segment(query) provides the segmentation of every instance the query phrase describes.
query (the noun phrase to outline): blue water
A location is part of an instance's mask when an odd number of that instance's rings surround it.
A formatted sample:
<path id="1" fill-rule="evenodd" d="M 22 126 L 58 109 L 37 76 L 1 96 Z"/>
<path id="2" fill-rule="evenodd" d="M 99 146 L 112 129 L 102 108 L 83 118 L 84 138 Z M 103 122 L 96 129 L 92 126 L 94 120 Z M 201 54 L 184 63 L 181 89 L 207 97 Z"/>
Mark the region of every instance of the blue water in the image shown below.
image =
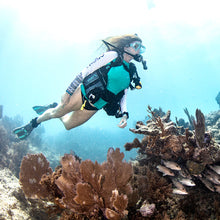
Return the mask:
<path id="1" fill-rule="evenodd" d="M 53 20 L 37 23 L 38 18 L 32 19 L 36 14 L 31 6 L 28 15 L 34 14 L 30 19 L 36 27 L 27 26 L 28 16 L 24 22 L 19 8 L 0 4 L 0 72 L 1 76 L 0 85 L 0 104 L 4 106 L 4 115 L 11 117 L 22 115 L 24 123 L 36 116 L 32 109 L 34 105 L 44 105 L 55 101 L 59 102 L 61 96 L 75 76 L 96 57 L 101 54 L 97 49 L 100 44 L 100 39 L 113 35 L 138 32 L 148 50 L 144 55 L 147 60 L 148 70 L 144 71 L 141 64 L 137 63 L 143 89 L 129 92 L 127 101 L 130 115 L 128 126 L 124 129 L 117 128 L 118 119 L 109 117 L 102 111 L 98 112 L 88 123 L 70 131 L 65 131 L 59 120 L 54 120 L 44 123 L 45 132 L 42 137 L 44 141 L 51 145 L 51 149 L 61 154 L 73 150 L 84 159 L 89 158 L 93 160 L 104 161 L 108 147 L 120 147 L 123 151 L 123 144 L 132 141 L 135 136 L 128 129 L 134 126 L 136 121 L 145 119 L 148 105 L 157 108 L 161 107 L 164 111 L 171 110 L 171 116 L 174 121 L 175 117 L 187 119 L 183 109 L 187 107 L 193 116 L 197 107 L 205 114 L 220 109 L 215 99 L 220 89 L 219 85 L 220 79 L 220 67 L 219 63 L 220 57 L 220 25 L 211 16 L 207 24 L 202 20 L 197 25 L 175 21 L 175 18 L 166 24 L 159 25 L 156 21 L 147 23 L 147 19 L 153 21 L 158 4 L 153 4 L 154 1 L 148 1 L 148 6 L 144 4 L 142 10 L 146 9 L 146 25 L 143 21 L 145 16 L 142 12 L 142 21 L 132 22 L 125 25 L 117 23 L 113 26 L 110 18 L 106 19 L 107 24 L 112 24 L 109 28 L 101 24 L 99 28 L 91 28 L 92 23 L 86 23 L 78 18 L 71 21 L 67 15 L 60 23 L 54 23 L 58 30 L 62 28 L 63 33 L 60 37 L 52 36 L 51 27 Z M 79 26 L 81 21 L 84 29 L 88 29 L 88 38 L 85 30 L 82 37 L 80 37 L 80 30 L 76 30 L 72 36 L 79 35 L 79 37 L 70 40 L 68 29 L 74 29 L 74 24 Z M 136 155 L 136 150 L 125 152 L 127 159 Z M 52 11 L 52 19 L 56 13 Z M 51 12 L 44 10 L 45 14 Z M 72 26 L 65 25 L 72 24 Z"/>

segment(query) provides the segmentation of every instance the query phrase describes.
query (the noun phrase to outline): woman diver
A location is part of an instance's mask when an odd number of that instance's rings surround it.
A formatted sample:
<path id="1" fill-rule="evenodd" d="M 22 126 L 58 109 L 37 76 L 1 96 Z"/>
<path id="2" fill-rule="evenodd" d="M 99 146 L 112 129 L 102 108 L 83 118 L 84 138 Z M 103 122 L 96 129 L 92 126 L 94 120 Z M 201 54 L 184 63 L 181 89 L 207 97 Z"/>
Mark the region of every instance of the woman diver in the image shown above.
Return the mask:
<path id="1" fill-rule="evenodd" d="M 147 69 L 145 62 L 140 54 L 144 52 L 145 48 L 142 44 L 142 40 L 136 35 L 121 35 L 123 36 L 112 37 L 103 42 L 107 48 L 107 52 L 97 58 L 79 74 L 75 78 L 68 87 L 65 94 L 62 96 L 60 104 L 54 103 L 47 106 L 34 106 L 33 108 L 39 115 L 39 117 L 34 118 L 27 124 L 21 127 L 14 129 L 13 131 L 19 139 L 24 139 L 29 136 L 33 129 L 37 127 L 42 122 L 55 118 L 60 118 L 66 129 L 69 130 L 78 126 L 86 122 L 99 110 L 103 108 L 107 113 L 109 115 L 113 115 L 118 118 L 121 117 L 120 123 L 118 125 L 121 129 L 127 126 L 127 120 L 129 116 L 127 111 L 126 102 L 127 91 L 129 87 L 132 89 L 141 87 L 140 79 L 137 73 L 135 65 L 130 61 L 133 59 L 139 62 L 142 62 L 144 69 Z M 73 112 L 69 116 L 69 112 Z"/>

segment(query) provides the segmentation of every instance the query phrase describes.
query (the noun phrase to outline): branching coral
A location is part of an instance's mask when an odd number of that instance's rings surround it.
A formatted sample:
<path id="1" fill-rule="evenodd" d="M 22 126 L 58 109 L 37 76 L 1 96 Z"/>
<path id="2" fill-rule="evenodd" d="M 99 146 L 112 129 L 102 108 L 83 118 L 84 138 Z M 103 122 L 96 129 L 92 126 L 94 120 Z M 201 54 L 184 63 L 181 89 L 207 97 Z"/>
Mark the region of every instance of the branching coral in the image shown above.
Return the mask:
<path id="1" fill-rule="evenodd" d="M 130 181 L 133 173 L 132 166 L 123 160 L 124 154 L 118 149 L 115 150 L 110 148 L 107 155 L 107 161 L 101 164 L 87 160 L 80 162 L 72 155 L 66 155 L 61 159 L 62 170 L 55 172 L 59 175 L 52 174 L 48 163 L 43 155 L 29 155 L 23 159 L 21 167 L 20 180 L 23 190 L 28 197 L 32 197 L 34 196 L 48 198 L 64 209 L 67 209 L 79 215 L 83 215 L 92 218 L 98 218 L 100 213 L 109 219 L 120 219 L 128 213 L 126 210 L 128 202 L 128 197 L 132 192 Z M 30 170 L 26 169 L 30 166 Z M 53 182 L 49 180 L 53 178 Z M 49 188 L 50 185 L 53 189 Z M 58 186 L 59 192 L 57 189 Z"/>
<path id="2" fill-rule="evenodd" d="M 194 117 L 192 115 L 191 116 L 187 108 L 184 108 L 184 111 L 188 118 L 191 128 L 194 128 L 194 123 L 193 125 Z"/>
<path id="3" fill-rule="evenodd" d="M 200 148 L 203 148 L 205 137 L 205 118 L 201 111 L 202 110 L 197 109 L 196 112 L 196 120 L 197 118 L 196 122 L 195 119 L 193 122 L 195 130 L 195 134 L 197 146 Z"/>
<path id="4" fill-rule="evenodd" d="M 142 145 L 141 145 L 140 141 L 136 138 L 135 138 L 132 143 L 126 143 L 124 146 L 127 151 L 129 151 L 134 148 L 141 148 Z"/>
<path id="5" fill-rule="evenodd" d="M 196 122 L 194 119 L 194 125 L 195 129 L 194 134 L 187 129 L 186 129 L 184 134 L 179 133 L 178 128 L 174 122 L 170 121 L 170 111 L 168 111 L 166 115 L 161 118 L 155 118 L 154 112 L 148 106 L 148 113 L 150 111 L 152 120 L 147 121 L 146 125 L 137 122 L 136 129 L 129 129 L 134 133 L 144 134 L 145 136 L 140 143 L 136 138 L 133 143 L 129 143 L 125 144 L 126 150 L 130 150 L 133 147 L 139 147 L 141 153 L 145 153 L 148 155 L 152 155 L 157 156 L 163 159 L 170 159 L 175 161 L 180 158 L 185 161 L 188 160 L 192 160 L 206 164 L 211 164 L 216 163 L 220 161 L 220 152 L 219 148 L 215 146 L 211 140 L 211 135 L 207 132 L 205 132 L 205 120 L 204 116 L 200 110 L 196 109 Z"/>

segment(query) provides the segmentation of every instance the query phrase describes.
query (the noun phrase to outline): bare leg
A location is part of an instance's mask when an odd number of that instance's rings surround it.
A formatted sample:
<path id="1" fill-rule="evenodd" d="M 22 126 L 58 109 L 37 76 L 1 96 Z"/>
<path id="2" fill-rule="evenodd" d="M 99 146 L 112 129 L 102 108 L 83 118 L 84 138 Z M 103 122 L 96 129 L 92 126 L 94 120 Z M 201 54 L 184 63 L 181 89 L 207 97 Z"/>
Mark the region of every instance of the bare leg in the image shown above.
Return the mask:
<path id="1" fill-rule="evenodd" d="M 71 97 L 68 103 L 69 104 L 64 105 L 62 102 L 55 108 L 48 109 L 48 110 L 37 118 L 37 123 L 40 123 L 48 120 L 54 118 L 60 118 L 64 125 L 67 130 L 69 130 L 82 124 L 90 119 L 97 111 L 95 110 L 85 110 L 87 109 L 80 110 L 81 107 L 83 103 L 82 102 L 81 88 L 79 87 L 74 93 Z M 69 115 L 68 115 L 71 111 L 73 113 Z"/>
<path id="2" fill-rule="evenodd" d="M 81 110 L 75 111 L 70 115 L 66 115 L 60 118 L 64 125 L 67 130 L 69 130 L 78 126 L 84 123 L 90 119 L 97 111 L 95 110 L 88 110 L 85 109 Z"/>
<path id="3" fill-rule="evenodd" d="M 15 129 L 13 131 L 17 136 L 18 138 L 23 139 L 24 139 L 30 135 L 33 129 L 37 127 L 40 123 L 48 120 L 54 118 L 60 118 L 64 125 L 67 130 L 69 130 L 82 124 L 90 119 L 97 111 L 95 110 L 92 111 L 83 109 L 83 110 L 80 109 L 82 105 L 82 98 L 80 86 L 69 99 L 69 96 L 64 95 L 64 99 L 63 97 L 61 103 L 55 108 L 51 108 L 46 111 L 41 115 L 38 118 L 32 119 L 32 121 L 26 125 Z M 70 112 L 74 112 L 70 115 L 66 115 Z"/>
<path id="4" fill-rule="evenodd" d="M 68 104 L 63 104 L 62 102 L 55 108 L 48 109 L 47 111 L 46 111 L 41 115 L 37 118 L 37 123 L 40 123 L 49 120 L 53 118 L 59 118 L 63 116 L 72 111 L 76 111 L 80 109 L 82 105 L 82 100 L 81 91 L 80 87 L 79 87 L 70 98 L 70 102 L 69 100 Z"/>

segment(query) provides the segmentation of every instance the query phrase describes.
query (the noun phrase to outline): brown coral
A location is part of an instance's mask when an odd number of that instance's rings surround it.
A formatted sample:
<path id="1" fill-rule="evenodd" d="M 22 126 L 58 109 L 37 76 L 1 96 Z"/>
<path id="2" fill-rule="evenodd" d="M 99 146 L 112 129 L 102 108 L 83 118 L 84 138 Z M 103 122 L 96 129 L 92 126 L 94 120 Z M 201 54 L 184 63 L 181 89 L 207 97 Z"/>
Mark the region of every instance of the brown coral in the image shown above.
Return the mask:
<path id="1" fill-rule="evenodd" d="M 162 177 L 154 170 L 150 170 L 150 168 L 145 166 L 145 170 L 146 174 L 144 175 L 140 173 L 137 176 L 136 174 L 137 181 L 137 185 L 139 192 L 140 197 L 144 200 L 146 200 L 151 203 L 156 203 L 165 201 L 166 198 L 170 196 L 172 191 L 171 186 L 164 177 Z"/>
<path id="2" fill-rule="evenodd" d="M 171 136 L 167 136 L 164 140 L 164 148 L 162 148 L 160 152 L 161 152 L 162 157 L 165 159 L 169 159 L 174 158 L 174 160 L 180 155 L 183 147 L 182 148 L 182 144 L 177 135 L 169 135 Z M 166 155 L 166 158 L 163 156 Z"/>
<path id="3" fill-rule="evenodd" d="M 46 174 L 42 175 L 41 179 L 39 183 L 43 186 L 45 186 L 48 192 L 48 197 L 51 202 L 54 198 L 55 203 L 63 208 L 65 208 L 59 202 L 58 198 L 61 198 L 63 195 L 62 191 L 60 190 L 56 184 L 56 180 L 61 176 L 62 170 L 62 169 L 58 167 L 52 174 Z"/>
<path id="4" fill-rule="evenodd" d="M 70 210 L 70 216 L 73 213 L 86 216 L 92 219 L 98 219 L 101 213 L 109 219 L 120 219 L 127 215 L 128 195 L 131 194 L 132 190 L 130 183 L 133 172 L 131 164 L 123 161 L 124 155 L 118 148 L 116 150 L 110 148 L 107 155 L 107 161 L 101 164 L 88 160 L 80 162 L 72 155 L 66 155 L 61 159 L 62 171 L 59 170 L 52 174 L 48 163 L 43 155 L 29 155 L 24 158 L 21 167 L 20 180 L 22 184 L 22 189 L 28 197 L 38 197 L 48 198 L 54 202 L 61 208 Z M 65 217 L 68 212 L 65 211 Z"/>
<path id="5" fill-rule="evenodd" d="M 193 122 L 195 130 L 195 134 L 197 146 L 201 148 L 203 148 L 204 144 L 205 132 L 205 118 L 202 112 L 200 111 L 202 110 L 196 109 L 196 120 L 197 118 L 196 122 L 195 119 Z"/>
<path id="6" fill-rule="evenodd" d="M 129 151 L 134 148 L 141 148 L 142 145 L 141 145 L 140 141 L 136 138 L 135 138 L 132 143 L 126 143 L 124 146 L 127 151 Z"/>
<path id="7" fill-rule="evenodd" d="M 73 155 L 71 155 L 65 154 L 61 161 L 62 169 L 62 174 L 55 182 L 58 187 L 62 192 L 64 196 L 62 198 L 60 202 L 65 205 L 68 209 L 75 209 L 79 207 L 80 206 L 76 204 L 74 200 L 74 198 L 76 195 L 76 185 L 77 183 L 82 181 L 81 179 L 80 168 L 80 164 L 78 160 L 77 161 Z"/>
<path id="8" fill-rule="evenodd" d="M 95 164 L 88 160 L 81 163 L 80 168 L 82 176 L 83 181 L 88 183 L 77 183 L 77 195 L 74 199 L 75 202 L 91 212 L 95 212 L 100 209 L 107 214 L 110 220 L 109 216 L 124 216 L 126 213 L 125 208 L 126 210 L 128 200 L 126 194 L 131 193 L 131 187 L 129 184 L 132 174 L 132 168 L 130 164 L 123 162 L 124 154 L 120 153 L 119 149 L 114 150 L 110 148 L 107 155 L 107 161 L 100 165 L 96 162 Z M 116 192 L 118 192 L 117 197 Z"/>
<path id="9" fill-rule="evenodd" d="M 40 154 L 32 155 L 29 154 L 23 158 L 21 165 L 19 177 L 20 177 L 20 184 L 21 182 L 22 189 L 27 197 L 32 198 L 36 198 L 36 197 L 40 198 L 44 198 L 48 196 L 48 192 L 45 186 L 42 186 L 40 183 L 41 178 L 44 174 L 48 174 L 47 175 L 52 173 L 52 169 L 49 166 L 49 162 L 48 162 L 43 154 Z"/>

